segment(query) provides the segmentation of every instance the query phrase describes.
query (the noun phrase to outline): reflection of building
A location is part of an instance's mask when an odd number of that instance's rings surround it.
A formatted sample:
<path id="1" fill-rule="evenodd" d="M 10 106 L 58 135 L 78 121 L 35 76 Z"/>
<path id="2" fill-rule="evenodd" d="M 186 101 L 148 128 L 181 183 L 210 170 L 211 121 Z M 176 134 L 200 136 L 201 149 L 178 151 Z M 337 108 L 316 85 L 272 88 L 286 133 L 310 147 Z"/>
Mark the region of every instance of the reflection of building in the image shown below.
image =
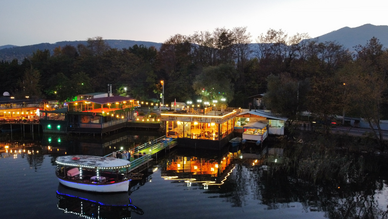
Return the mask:
<path id="1" fill-rule="evenodd" d="M 223 183 L 229 175 L 234 168 L 234 164 L 232 164 L 233 158 L 233 153 L 227 153 L 221 157 L 215 158 L 204 158 L 192 156 L 189 157 L 185 156 L 176 156 L 168 160 L 166 166 L 165 170 L 162 170 L 162 177 L 166 180 L 174 180 L 185 181 L 188 185 L 188 187 L 192 183 L 201 183 L 205 185 L 219 185 Z"/>
<path id="2" fill-rule="evenodd" d="M 211 107 L 203 109 L 190 109 L 186 111 L 179 111 L 161 114 L 161 120 L 165 122 L 166 132 L 167 137 L 177 138 L 180 146 L 194 147 L 199 148 L 199 147 L 211 149 L 219 149 L 226 145 L 232 136 L 233 134 L 235 119 L 237 111 L 213 111 Z"/>
<path id="3" fill-rule="evenodd" d="M 45 153 L 52 154 L 62 155 L 67 154 L 81 154 L 98 155 L 102 156 L 121 149 L 126 150 L 132 149 L 141 144 L 149 141 L 158 137 L 160 137 L 161 133 L 154 131 L 155 132 L 150 131 L 146 132 L 137 131 L 136 133 L 128 133 L 128 131 L 123 131 L 119 132 L 116 132 L 113 134 L 105 136 L 102 138 L 98 137 L 92 138 L 81 138 L 77 136 L 68 135 L 68 136 L 58 134 L 46 133 L 43 134 L 41 141 Z"/>
<path id="4" fill-rule="evenodd" d="M 93 193 L 74 190 L 63 186 L 59 185 L 57 193 L 58 202 L 57 207 L 66 213 L 76 214 L 78 217 L 91 218 L 108 218 L 118 218 L 127 219 L 131 218 L 132 212 L 142 215 L 144 214 L 143 210 L 132 204 L 129 198 L 127 193 L 121 193 L 99 194 Z"/>

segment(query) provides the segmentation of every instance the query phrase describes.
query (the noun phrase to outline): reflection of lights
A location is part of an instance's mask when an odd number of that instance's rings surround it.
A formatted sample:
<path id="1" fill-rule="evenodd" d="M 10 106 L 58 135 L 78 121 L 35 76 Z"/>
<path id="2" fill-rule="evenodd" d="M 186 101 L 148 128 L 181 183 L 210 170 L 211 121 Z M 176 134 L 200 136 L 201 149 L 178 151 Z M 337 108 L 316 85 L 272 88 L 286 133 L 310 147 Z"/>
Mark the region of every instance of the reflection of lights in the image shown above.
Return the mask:
<path id="1" fill-rule="evenodd" d="M 7 145 L 4 147 L 7 149 L 10 147 Z"/>
<path id="2" fill-rule="evenodd" d="M 259 161 L 256 159 L 255 162 L 256 163 Z"/>
<path id="3" fill-rule="evenodd" d="M 156 172 L 158 169 L 158 167 L 155 167 L 153 170 L 153 172 Z"/>
<path id="4" fill-rule="evenodd" d="M 169 180 L 176 179 L 179 177 L 177 176 L 162 176 L 162 178 L 166 179 L 164 180 Z"/>
<path id="5" fill-rule="evenodd" d="M 218 168 L 219 167 L 218 164 L 215 164 L 215 168 Z"/>

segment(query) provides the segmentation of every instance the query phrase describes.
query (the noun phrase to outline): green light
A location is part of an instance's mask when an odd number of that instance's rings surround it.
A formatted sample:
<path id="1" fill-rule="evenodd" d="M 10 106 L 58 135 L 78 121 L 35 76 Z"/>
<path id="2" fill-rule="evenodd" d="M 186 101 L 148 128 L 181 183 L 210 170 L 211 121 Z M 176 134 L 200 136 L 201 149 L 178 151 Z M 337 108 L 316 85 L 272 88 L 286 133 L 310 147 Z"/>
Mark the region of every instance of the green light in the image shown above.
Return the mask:
<path id="1" fill-rule="evenodd" d="M 51 129 L 51 124 L 48 124 L 47 127 L 49 129 Z"/>
<path id="2" fill-rule="evenodd" d="M 81 83 L 81 85 L 84 85 L 84 83 Z"/>
<path id="3" fill-rule="evenodd" d="M 51 143 L 52 140 L 50 136 L 48 139 L 48 141 Z"/>
<path id="4" fill-rule="evenodd" d="M 60 137 L 59 139 L 58 137 L 58 143 L 62 142 L 61 141 Z"/>
<path id="5" fill-rule="evenodd" d="M 60 125 L 57 125 L 57 129 L 60 130 Z"/>

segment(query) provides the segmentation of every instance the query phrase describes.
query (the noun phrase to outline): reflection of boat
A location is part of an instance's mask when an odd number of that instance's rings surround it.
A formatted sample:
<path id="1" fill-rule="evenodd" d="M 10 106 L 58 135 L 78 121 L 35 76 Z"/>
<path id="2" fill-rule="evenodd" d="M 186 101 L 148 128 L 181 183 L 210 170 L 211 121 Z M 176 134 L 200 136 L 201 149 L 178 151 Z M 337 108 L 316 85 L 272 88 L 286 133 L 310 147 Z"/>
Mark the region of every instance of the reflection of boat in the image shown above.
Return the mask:
<path id="1" fill-rule="evenodd" d="M 143 215 L 144 214 L 143 210 L 132 204 L 128 194 L 124 193 L 91 193 L 73 189 L 63 186 L 60 184 L 56 193 L 58 199 L 58 203 L 57 205 L 58 209 L 62 210 L 66 213 L 70 213 L 78 215 L 79 217 L 92 218 L 131 218 L 131 213 L 134 212 L 138 214 Z"/>
<path id="2" fill-rule="evenodd" d="M 69 155 L 67 156 L 61 156 L 56 159 L 57 168 L 56 173 L 60 183 L 71 188 L 94 192 L 127 192 L 129 187 L 129 182 L 128 173 L 130 165 L 129 161 L 112 157 L 105 157 L 86 155 Z"/>
<path id="3" fill-rule="evenodd" d="M 240 137 L 236 137 L 234 138 L 229 141 L 233 147 L 240 145 L 242 141 L 242 138 Z"/>

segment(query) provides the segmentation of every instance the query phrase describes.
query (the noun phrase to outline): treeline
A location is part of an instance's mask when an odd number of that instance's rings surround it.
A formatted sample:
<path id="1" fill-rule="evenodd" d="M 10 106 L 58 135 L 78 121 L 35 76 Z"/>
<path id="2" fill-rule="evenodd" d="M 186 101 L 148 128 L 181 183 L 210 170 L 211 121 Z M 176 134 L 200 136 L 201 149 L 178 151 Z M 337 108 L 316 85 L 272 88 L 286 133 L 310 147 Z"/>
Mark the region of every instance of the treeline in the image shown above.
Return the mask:
<path id="1" fill-rule="evenodd" d="M 266 93 L 264 100 L 266 107 L 293 120 L 297 119 L 301 112 L 307 110 L 323 118 L 336 114 L 343 114 L 364 117 L 374 123 L 383 118 L 381 112 L 386 101 L 387 81 L 387 52 L 376 38 L 372 38 L 364 45 L 355 45 L 353 52 L 334 42 L 320 42 L 308 39 L 307 34 L 288 35 L 282 31 L 270 30 L 256 38 L 257 45 L 250 42 L 251 37 L 244 27 L 237 27 L 232 29 L 218 28 L 211 32 L 205 31 L 186 36 L 178 34 L 165 41 L 159 49 L 137 45 L 121 50 L 111 48 L 101 37 L 89 38 L 86 45 L 57 47 L 52 54 L 47 50 L 42 51 L 38 50 L 29 58 L 0 63 L 0 78 L 2 90 L 10 91 L 15 95 L 21 96 L 28 95 L 51 99 L 68 100 L 77 94 L 91 92 L 103 92 L 107 90 L 107 84 L 112 84 L 116 94 L 125 95 L 140 99 L 152 99 L 159 100 L 162 87 L 160 80 L 165 80 L 165 99 L 167 103 L 176 99 L 180 101 L 195 100 L 199 98 L 210 100 L 225 98 L 230 106 L 248 107 L 253 95 Z"/>

